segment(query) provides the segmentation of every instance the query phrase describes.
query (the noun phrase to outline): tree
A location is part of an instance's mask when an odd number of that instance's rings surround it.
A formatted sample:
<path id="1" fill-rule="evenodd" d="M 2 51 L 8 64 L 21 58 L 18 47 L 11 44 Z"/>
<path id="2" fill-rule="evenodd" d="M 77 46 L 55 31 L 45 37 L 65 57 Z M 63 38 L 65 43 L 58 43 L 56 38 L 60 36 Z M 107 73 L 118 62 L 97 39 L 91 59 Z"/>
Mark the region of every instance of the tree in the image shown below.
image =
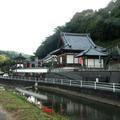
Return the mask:
<path id="1" fill-rule="evenodd" d="M 58 48 L 59 48 L 60 44 L 59 42 L 60 36 L 59 32 L 64 32 L 81 33 L 90 33 L 91 35 L 91 36 L 95 42 L 104 42 L 104 43 L 113 41 L 120 38 L 120 0 L 112 1 L 111 1 L 106 8 L 102 9 L 97 10 L 99 11 L 94 11 L 90 9 L 82 11 L 83 12 L 78 12 L 74 15 L 72 19 L 63 26 L 59 26 L 55 29 L 55 33 L 52 35 L 46 38 L 44 42 L 40 45 L 36 51 L 35 55 L 42 59 L 43 58 L 52 51 Z"/>

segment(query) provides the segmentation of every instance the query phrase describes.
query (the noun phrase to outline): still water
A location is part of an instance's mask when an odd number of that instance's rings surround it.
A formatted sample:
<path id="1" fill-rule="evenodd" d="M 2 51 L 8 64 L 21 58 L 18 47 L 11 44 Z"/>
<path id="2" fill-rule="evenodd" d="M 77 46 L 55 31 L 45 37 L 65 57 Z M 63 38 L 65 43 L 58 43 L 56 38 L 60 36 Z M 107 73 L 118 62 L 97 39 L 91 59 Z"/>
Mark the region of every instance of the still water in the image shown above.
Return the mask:
<path id="1" fill-rule="evenodd" d="M 37 93 L 43 95 L 47 96 L 47 100 L 38 99 L 36 100 L 40 101 L 43 106 L 46 106 L 53 109 L 56 112 L 62 115 L 64 115 L 68 116 L 70 120 L 120 120 L 120 109 L 110 106 L 98 103 L 96 103 L 92 101 L 88 101 L 84 99 L 78 100 L 73 99 L 75 98 L 68 98 L 64 96 L 58 95 L 53 93 L 40 91 L 37 91 Z"/>

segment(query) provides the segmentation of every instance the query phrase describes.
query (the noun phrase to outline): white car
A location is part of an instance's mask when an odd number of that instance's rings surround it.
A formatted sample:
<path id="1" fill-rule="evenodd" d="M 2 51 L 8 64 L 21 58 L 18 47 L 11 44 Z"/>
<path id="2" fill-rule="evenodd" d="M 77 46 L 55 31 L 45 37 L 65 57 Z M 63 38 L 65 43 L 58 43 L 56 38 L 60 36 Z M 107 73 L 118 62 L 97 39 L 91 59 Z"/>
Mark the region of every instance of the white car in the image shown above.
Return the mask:
<path id="1" fill-rule="evenodd" d="M 4 73 L 3 76 L 4 77 L 8 77 L 9 76 L 8 73 Z"/>

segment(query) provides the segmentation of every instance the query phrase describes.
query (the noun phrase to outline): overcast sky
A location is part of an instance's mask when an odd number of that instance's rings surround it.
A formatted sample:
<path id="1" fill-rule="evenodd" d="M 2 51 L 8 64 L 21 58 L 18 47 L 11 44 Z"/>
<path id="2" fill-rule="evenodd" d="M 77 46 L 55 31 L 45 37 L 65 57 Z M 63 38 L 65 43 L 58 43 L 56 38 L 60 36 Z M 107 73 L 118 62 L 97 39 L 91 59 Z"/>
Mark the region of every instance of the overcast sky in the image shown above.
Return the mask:
<path id="1" fill-rule="evenodd" d="M 111 0 L 0 0 L 0 50 L 9 50 L 21 52 L 29 54 L 31 54 L 36 51 L 36 50 L 41 43 L 41 42 L 45 40 L 45 38 L 53 33 L 55 27 L 60 26 L 66 24 L 64 23 L 69 21 L 76 12 L 79 12 L 85 9 L 97 9 L 105 7 L 110 1 Z"/>

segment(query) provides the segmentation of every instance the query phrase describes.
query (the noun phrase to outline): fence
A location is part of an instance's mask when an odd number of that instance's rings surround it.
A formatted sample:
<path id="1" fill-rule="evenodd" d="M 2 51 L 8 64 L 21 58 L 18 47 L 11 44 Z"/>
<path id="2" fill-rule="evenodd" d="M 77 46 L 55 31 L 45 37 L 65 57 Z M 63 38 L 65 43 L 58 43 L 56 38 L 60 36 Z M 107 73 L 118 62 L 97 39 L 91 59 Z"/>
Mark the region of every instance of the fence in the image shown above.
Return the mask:
<path id="1" fill-rule="evenodd" d="M 86 89 L 88 88 L 96 90 L 110 91 L 116 93 L 114 92 L 118 92 L 119 94 L 120 90 L 120 84 L 116 83 L 112 83 L 100 82 L 89 81 L 77 80 L 63 79 L 47 78 L 44 79 L 32 77 L 20 77 L 12 76 L 6 77 L 0 76 L 0 78 L 5 79 L 14 80 L 18 81 L 16 80 L 19 80 L 31 82 L 35 82 L 35 84 L 38 83 L 53 84 L 67 86 L 73 87 L 86 88 Z"/>

